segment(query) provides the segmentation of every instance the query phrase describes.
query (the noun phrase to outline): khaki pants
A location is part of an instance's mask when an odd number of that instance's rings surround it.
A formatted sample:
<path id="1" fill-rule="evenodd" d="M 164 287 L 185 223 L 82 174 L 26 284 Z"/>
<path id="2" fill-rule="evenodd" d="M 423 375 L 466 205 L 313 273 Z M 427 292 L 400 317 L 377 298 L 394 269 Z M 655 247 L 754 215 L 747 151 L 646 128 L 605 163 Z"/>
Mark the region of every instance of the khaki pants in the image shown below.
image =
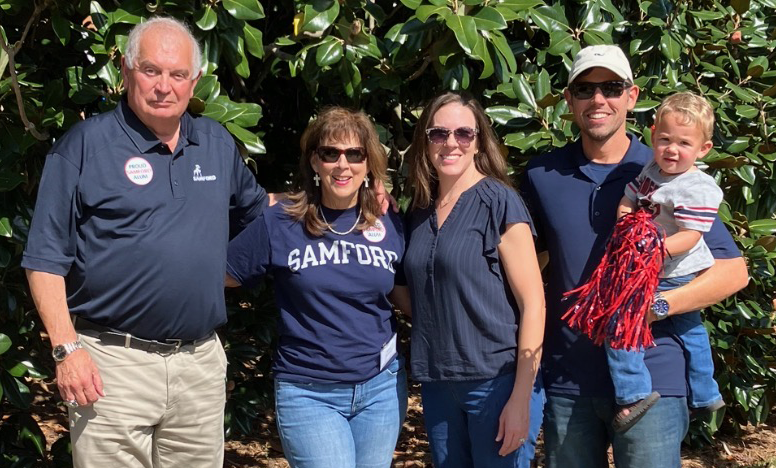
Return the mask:
<path id="1" fill-rule="evenodd" d="M 121 467 L 178 468 L 222 467 L 223 463 L 226 357 L 218 336 L 214 336 L 198 345 L 183 346 L 179 352 L 165 355 L 116 346 L 103 345 L 97 338 L 81 335 L 84 348 L 88 351 L 100 372 L 104 385 L 105 396 L 92 405 L 70 409 L 69 415 L 74 464 L 75 468 L 117 468 Z"/>

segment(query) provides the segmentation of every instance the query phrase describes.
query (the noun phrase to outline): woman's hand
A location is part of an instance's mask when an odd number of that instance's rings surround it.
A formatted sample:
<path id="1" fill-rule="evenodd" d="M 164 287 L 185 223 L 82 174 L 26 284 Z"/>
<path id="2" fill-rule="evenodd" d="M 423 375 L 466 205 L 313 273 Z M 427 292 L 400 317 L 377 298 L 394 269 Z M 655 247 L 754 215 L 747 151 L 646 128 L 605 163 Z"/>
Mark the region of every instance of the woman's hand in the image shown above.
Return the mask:
<path id="1" fill-rule="evenodd" d="M 530 418 L 530 408 L 529 404 L 530 400 L 526 401 L 522 401 L 513 395 L 511 396 L 502 410 L 499 420 L 499 427 L 496 442 L 503 442 L 499 452 L 499 456 L 505 456 L 516 450 L 526 441 L 528 437 Z"/>

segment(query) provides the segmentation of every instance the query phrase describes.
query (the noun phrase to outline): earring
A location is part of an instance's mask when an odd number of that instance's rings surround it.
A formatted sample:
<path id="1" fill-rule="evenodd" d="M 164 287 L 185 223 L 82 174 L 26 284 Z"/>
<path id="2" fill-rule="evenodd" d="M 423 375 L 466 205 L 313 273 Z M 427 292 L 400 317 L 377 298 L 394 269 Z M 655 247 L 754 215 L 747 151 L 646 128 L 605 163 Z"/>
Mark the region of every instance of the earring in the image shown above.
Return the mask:
<path id="1" fill-rule="evenodd" d="M 366 175 L 364 180 L 364 184 L 367 189 L 369 186 L 369 177 L 370 176 Z"/>
<path id="2" fill-rule="evenodd" d="M 320 186 L 320 178 L 318 174 L 319 173 L 315 173 L 314 179 L 316 188 L 317 187 Z"/>

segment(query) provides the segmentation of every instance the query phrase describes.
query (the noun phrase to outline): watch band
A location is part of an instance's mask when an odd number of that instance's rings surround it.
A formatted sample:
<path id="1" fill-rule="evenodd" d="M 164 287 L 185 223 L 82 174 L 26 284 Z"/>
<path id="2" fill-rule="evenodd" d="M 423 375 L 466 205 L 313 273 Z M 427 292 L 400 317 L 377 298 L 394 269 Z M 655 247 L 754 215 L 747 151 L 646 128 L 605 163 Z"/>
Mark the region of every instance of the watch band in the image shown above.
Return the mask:
<path id="1" fill-rule="evenodd" d="M 80 339 L 73 342 L 65 343 L 60 345 L 54 346 L 52 352 L 52 356 L 56 362 L 60 362 L 64 360 L 68 355 L 79 349 L 82 349 L 82 343 Z"/>

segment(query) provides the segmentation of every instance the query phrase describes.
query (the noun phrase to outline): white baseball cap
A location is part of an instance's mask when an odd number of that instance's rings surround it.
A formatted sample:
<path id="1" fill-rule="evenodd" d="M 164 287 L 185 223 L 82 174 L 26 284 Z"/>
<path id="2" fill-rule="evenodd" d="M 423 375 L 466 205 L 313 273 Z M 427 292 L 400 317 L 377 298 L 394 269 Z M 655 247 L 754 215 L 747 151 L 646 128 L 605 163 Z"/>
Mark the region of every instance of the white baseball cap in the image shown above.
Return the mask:
<path id="1" fill-rule="evenodd" d="M 633 74 L 627 58 L 624 53 L 619 47 L 612 45 L 596 45 L 586 47 L 580 50 L 574 59 L 569 76 L 568 84 L 571 84 L 582 72 L 595 67 L 601 67 L 612 71 L 623 79 L 633 82 Z"/>

